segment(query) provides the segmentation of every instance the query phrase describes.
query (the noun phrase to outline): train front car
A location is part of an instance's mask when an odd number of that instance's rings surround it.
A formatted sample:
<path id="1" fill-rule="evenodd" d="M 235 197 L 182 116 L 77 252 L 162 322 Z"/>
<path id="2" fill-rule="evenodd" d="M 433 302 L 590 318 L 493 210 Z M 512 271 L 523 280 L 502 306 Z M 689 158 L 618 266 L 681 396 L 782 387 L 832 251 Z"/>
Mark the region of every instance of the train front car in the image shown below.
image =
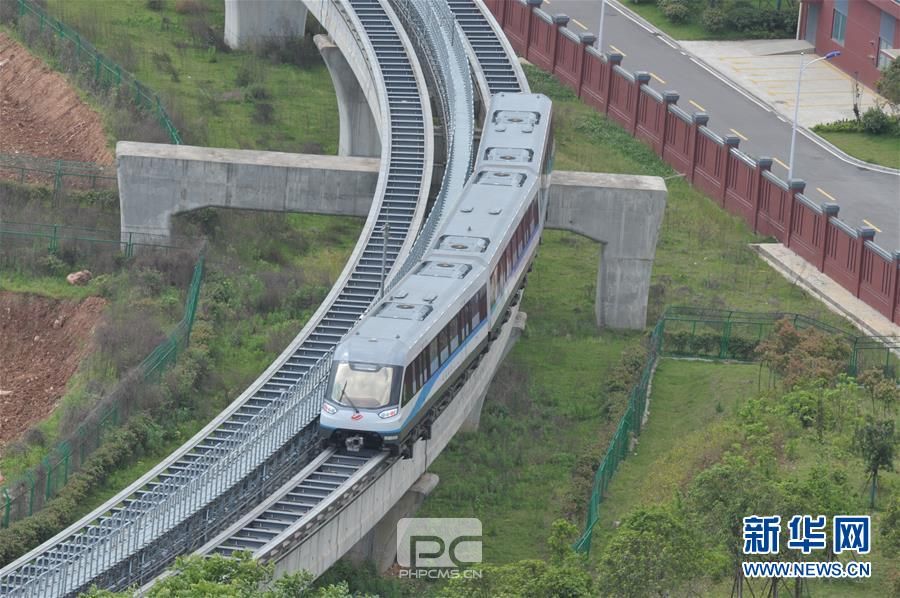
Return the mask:
<path id="1" fill-rule="evenodd" d="M 551 103 L 545 96 L 532 94 L 498 94 L 492 99 L 473 174 L 458 199 L 448 199 L 444 221 L 435 233 L 434 243 L 416 267 L 371 308 L 336 348 L 328 393 L 319 419 L 320 436 L 333 445 L 351 450 L 387 448 L 409 457 L 416 440 L 430 437 L 432 423 L 451 400 L 506 319 L 518 297 L 536 253 L 545 214 L 552 156 Z"/>

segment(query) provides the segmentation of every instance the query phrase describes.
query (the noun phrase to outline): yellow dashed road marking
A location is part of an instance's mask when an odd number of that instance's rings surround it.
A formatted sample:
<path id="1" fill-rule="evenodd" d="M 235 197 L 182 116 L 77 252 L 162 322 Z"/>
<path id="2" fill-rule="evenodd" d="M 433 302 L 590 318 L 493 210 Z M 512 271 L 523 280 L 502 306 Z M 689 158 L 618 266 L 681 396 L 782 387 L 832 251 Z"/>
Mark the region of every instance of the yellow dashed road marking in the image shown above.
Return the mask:
<path id="1" fill-rule="evenodd" d="M 666 84 L 666 81 L 654 73 L 650 71 L 650 76 L 654 79 L 658 81 L 662 84 Z"/>
<path id="2" fill-rule="evenodd" d="M 689 103 L 702 112 L 705 112 L 705 108 L 703 106 L 692 100 L 689 100 Z"/>
<path id="3" fill-rule="evenodd" d="M 576 19 L 572 19 L 572 22 L 583 29 L 583 30 L 587 30 L 588 28 L 582 23 L 578 20 Z"/>
<path id="4" fill-rule="evenodd" d="M 776 157 L 773 157 L 773 160 L 779 164 L 786 169 L 790 170 L 789 169 L 789 166 L 782 161 Z"/>
<path id="5" fill-rule="evenodd" d="M 838 200 L 834 197 L 819 187 L 817 187 L 817 191 L 832 201 L 838 204 Z"/>
<path id="6" fill-rule="evenodd" d="M 744 141 L 748 141 L 748 138 L 744 135 L 735 129 L 734 130 L 733 128 L 729 130 Z"/>
<path id="7" fill-rule="evenodd" d="M 610 48 L 617 53 L 621 54 L 624 57 L 628 55 L 615 46 L 611 44 L 608 44 Z"/>

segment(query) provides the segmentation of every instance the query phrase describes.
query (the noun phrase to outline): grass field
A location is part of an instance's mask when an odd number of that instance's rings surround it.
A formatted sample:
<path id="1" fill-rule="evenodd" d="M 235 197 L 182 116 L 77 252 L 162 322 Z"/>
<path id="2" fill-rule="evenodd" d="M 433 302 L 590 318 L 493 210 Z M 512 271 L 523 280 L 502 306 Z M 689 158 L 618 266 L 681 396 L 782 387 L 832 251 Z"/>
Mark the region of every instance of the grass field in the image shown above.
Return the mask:
<path id="1" fill-rule="evenodd" d="M 861 132 L 818 132 L 817 134 L 847 153 L 864 161 L 894 168 L 900 169 L 900 137 L 888 135 L 873 135 Z"/>
<path id="2" fill-rule="evenodd" d="M 694 476 L 713 462 L 736 441 L 734 429 L 740 408 L 757 393 L 760 369 L 758 365 L 716 363 L 664 359 L 657 368 L 651 394 L 650 415 L 635 451 L 621 465 L 601 506 L 601 518 L 594 532 L 593 555 L 600 554 L 618 522 L 636 507 L 668 503 L 687 486 Z M 778 462 L 778 475 L 805 474 L 823 463 L 844 467 L 850 478 L 849 486 L 856 490 L 851 499 L 858 513 L 868 512 L 864 477 L 859 459 L 851 454 L 845 437 L 827 438 L 823 443 L 816 440 L 814 434 L 799 436 L 789 453 L 789 457 Z M 873 541 L 873 553 L 865 558 L 873 562 L 873 576 L 870 580 L 823 583 L 814 583 L 810 589 L 811 595 L 828 597 L 889 595 L 887 580 L 889 562 Z M 880 503 L 885 506 L 891 493 L 899 491 L 897 473 L 883 475 Z M 729 595 L 731 579 L 698 590 L 704 596 Z"/>
<path id="3" fill-rule="evenodd" d="M 103 2 L 48 0 L 48 10 L 55 16 L 76 29 L 102 51 L 163 97 L 165 105 L 181 130 L 186 143 L 219 147 L 314 153 L 336 153 L 338 130 L 337 105 L 329 74 L 321 59 L 313 60 L 307 68 L 275 63 L 247 52 L 224 51 L 209 45 L 209 28 L 222 30 L 224 23 L 224 3 L 220 0 L 195 0 L 189 4 L 204 8 L 199 12 L 178 13 L 175 0 L 165 0 L 161 11 L 149 10 L 146 0 L 120 0 Z M 271 115 L 261 114 L 260 103 L 271 106 Z"/>

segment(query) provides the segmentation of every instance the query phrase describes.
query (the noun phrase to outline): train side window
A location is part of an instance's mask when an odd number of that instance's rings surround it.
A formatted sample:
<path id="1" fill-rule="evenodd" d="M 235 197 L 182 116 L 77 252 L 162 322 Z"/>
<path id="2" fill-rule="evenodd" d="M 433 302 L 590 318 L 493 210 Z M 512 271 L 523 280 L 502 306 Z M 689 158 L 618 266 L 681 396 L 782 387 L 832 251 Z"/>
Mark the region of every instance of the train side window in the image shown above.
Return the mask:
<path id="1" fill-rule="evenodd" d="M 439 332 L 440 358 L 440 362 L 443 364 L 448 360 L 450 353 L 448 338 L 448 332 L 446 327 Z"/>
<path id="2" fill-rule="evenodd" d="M 473 305 L 471 307 L 470 311 L 470 315 L 471 329 L 474 330 L 481 320 L 479 312 L 477 305 L 478 298 L 480 295 L 480 291 L 472 300 Z"/>
<path id="3" fill-rule="evenodd" d="M 480 315 L 480 321 L 486 320 L 488 312 L 488 308 L 486 300 L 486 290 L 483 288 L 478 295 L 478 304 Z"/>
<path id="4" fill-rule="evenodd" d="M 414 396 L 415 392 L 413 368 L 412 364 L 407 367 L 404 376 L 404 385 L 403 402 L 409 401 Z"/>
<path id="5" fill-rule="evenodd" d="M 451 353 L 459 346 L 459 330 L 457 317 L 458 316 L 454 315 L 449 322 L 447 327 L 449 339 L 449 349 Z"/>
<path id="6" fill-rule="evenodd" d="M 430 362 L 430 366 L 429 377 L 435 373 L 440 366 L 439 357 L 438 338 L 434 338 L 429 346 Z"/>

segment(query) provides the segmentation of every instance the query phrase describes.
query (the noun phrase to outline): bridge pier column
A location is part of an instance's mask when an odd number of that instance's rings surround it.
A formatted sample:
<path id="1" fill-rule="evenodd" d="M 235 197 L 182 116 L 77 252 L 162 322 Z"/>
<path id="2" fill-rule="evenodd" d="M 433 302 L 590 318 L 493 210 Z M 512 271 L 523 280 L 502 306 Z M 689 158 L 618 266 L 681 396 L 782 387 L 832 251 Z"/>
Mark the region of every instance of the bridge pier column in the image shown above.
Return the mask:
<path id="1" fill-rule="evenodd" d="M 376 157 L 380 155 L 381 142 L 377 127 L 366 97 L 352 69 L 344 56 L 328 35 L 314 35 L 314 40 L 328 68 L 337 97 L 339 120 L 339 142 L 338 156 L 355 156 Z"/>
<path id="2" fill-rule="evenodd" d="M 346 554 L 346 558 L 357 565 L 367 561 L 372 561 L 378 573 L 384 573 L 395 563 L 397 552 L 396 540 L 397 534 L 397 524 L 400 519 L 414 516 L 424 501 L 431 493 L 439 482 L 439 477 L 435 474 L 425 471 L 403 496 L 399 501 L 395 503 L 379 522 L 358 541 Z"/>
<path id="3" fill-rule="evenodd" d="M 479 429 L 481 412 L 486 395 L 489 389 L 489 384 L 480 392 L 467 417 L 460 426 L 460 432 L 475 432 Z M 504 346 L 500 357 L 498 363 L 502 363 L 516 342 L 524 331 L 527 320 L 527 313 L 520 311 L 516 314 L 508 340 Z"/>
<path id="4" fill-rule="evenodd" d="M 307 13 L 306 5 L 300 0 L 225 0 L 225 21 L 224 36 L 225 42 L 231 49 L 243 49 L 252 48 L 271 40 L 284 40 L 304 35 Z"/>
<path id="5" fill-rule="evenodd" d="M 664 181 L 660 177 L 553 171 L 546 227 L 572 231 L 604 244 L 597 276 L 595 314 L 597 326 L 618 329 L 643 329 L 646 325 L 647 300 L 655 251 L 666 202 L 667 192 Z"/>

